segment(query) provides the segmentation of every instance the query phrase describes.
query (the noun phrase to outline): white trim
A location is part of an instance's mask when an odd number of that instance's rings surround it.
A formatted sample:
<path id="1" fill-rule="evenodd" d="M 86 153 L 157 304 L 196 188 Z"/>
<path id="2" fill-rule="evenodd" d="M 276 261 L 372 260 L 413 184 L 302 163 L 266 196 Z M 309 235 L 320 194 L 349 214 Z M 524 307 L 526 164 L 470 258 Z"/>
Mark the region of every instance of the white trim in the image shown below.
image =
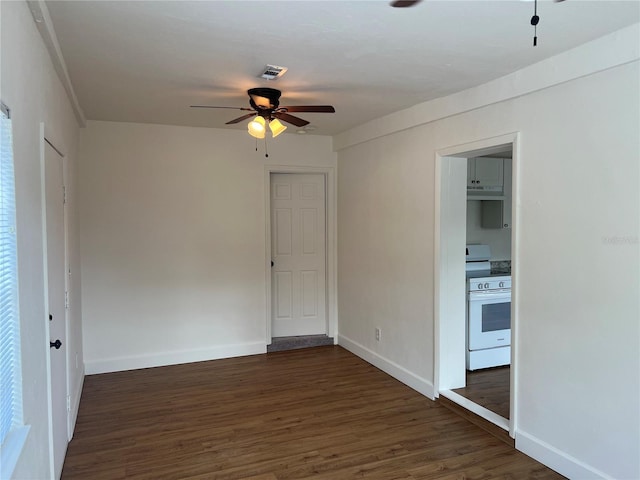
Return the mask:
<path id="1" fill-rule="evenodd" d="M 441 325 L 442 319 L 447 308 L 447 291 L 443 286 L 446 282 L 446 272 L 441 272 L 441 266 L 445 260 L 441 241 L 442 227 L 442 212 L 443 206 L 441 202 L 443 162 L 449 157 L 468 157 L 480 155 L 489 155 L 509 144 L 512 148 L 512 230 L 511 234 L 512 250 L 512 293 L 511 312 L 512 316 L 511 337 L 510 400 L 510 417 L 508 421 L 508 428 L 509 434 L 512 438 L 516 436 L 518 403 L 517 391 L 519 376 L 517 356 L 518 352 L 518 291 L 517 287 L 518 229 L 518 211 L 520 190 L 518 181 L 519 163 L 520 136 L 519 132 L 511 132 L 505 134 L 440 149 L 436 152 L 435 165 L 436 177 L 434 209 L 435 220 L 434 229 L 434 340 L 434 390 L 442 394 L 449 389 L 441 390 L 441 355 L 444 343 L 443 337 L 444 331 Z M 466 403 L 475 403 L 465 400 L 461 405 L 465 407 Z M 477 413 L 473 408 L 468 409 Z"/>
<path id="2" fill-rule="evenodd" d="M 452 195 L 450 177 L 454 175 L 459 178 L 460 184 L 455 186 L 460 188 L 460 195 L 466 195 L 466 178 L 467 160 L 460 158 L 447 158 L 436 151 L 435 170 L 439 176 L 435 178 L 434 219 L 434 263 L 436 267 L 433 272 L 434 280 L 434 291 L 437 296 L 434 300 L 434 391 L 463 387 L 465 380 L 465 364 L 464 323 L 457 325 L 441 322 L 441 318 L 457 318 L 464 322 L 464 284 L 460 284 L 450 271 L 451 261 L 450 257 L 460 257 L 460 273 L 463 273 L 464 249 L 465 242 L 454 233 L 444 230 L 452 227 L 448 219 L 452 216 L 449 212 L 455 200 L 466 204 L 465 199 Z M 447 237 L 455 237 L 460 244 L 455 248 L 451 249 Z M 454 338 L 457 348 L 452 349 L 444 339 Z M 452 368 L 453 357 L 459 365 Z M 457 328 L 457 332 L 452 333 L 448 331 Z"/>
<path id="3" fill-rule="evenodd" d="M 515 438 L 515 448 L 561 474 L 569 478 L 580 479 L 601 479 L 612 480 L 614 478 L 588 465 L 530 434 L 521 431 L 517 431 Z"/>
<path id="4" fill-rule="evenodd" d="M 434 401 L 434 391 L 433 384 L 428 380 L 417 375 L 403 367 L 371 350 L 356 342 L 342 335 L 338 335 L 338 344 L 347 350 L 383 371 L 411 388 Z"/>
<path id="5" fill-rule="evenodd" d="M 46 145 L 51 143 L 47 140 L 44 122 L 40 122 L 40 163 L 41 195 L 41 213 L 43 259 L 43 291 L 44 313 L 42 321 L 45 323 L 45 334 L 47 339 L 51 339 L 50 327 L 47 314 L 50 310 L 49 305 L 48 262 L 47 212 L 46 197 L 46 169 L 45 165 L 46 149 Z M 47 405 L 49 465 L 51 475 L 55 471 L 54 462 L 53 414 L 53 407 L 51 371 L 51 360 L 50 351 L 45 355 L 46 369 L 47 395 Z"/>
<path id="6" fill-rule="evenodd" d="M 85 362 L 85 370 L 87 375 L 139 369 L 188 363 L 244 356 L 266 353 L 266 346 L 264 342 L 254 342 L 242 344 L 214 346 L 200 349 L 169 352 L 162 353 L 123 357 Z"/>
<path id="7" fill-rule="evenodd" d="M 428 101 L 374 120 L 334 136 L 334 150 L 337 151 L 380 137 L 494 104 L 515 98 L 636 61 L 640 58 L 640 24 L 637 23 L 549 58 L 487 83 L 443 97 Z"/>
<path id="8" fill-rule="evenodd" d="M 444 390 L 439 392 L 440 395 L 446 398 L 486 420 L 508 432 L 509 430 L 509 421 L 503 417 L 488 409 L 450 390 Z"/>
<path id="9" fill-rule="evenodd" d="M 266 326 L 265 339 L 267 345 L 271 344 L 271 239 L 271 201 L 270 192 L 271 186 L 270 177 L 271 173 L 290 173 L 321 174 L 325 176 L 326 216 L 326 299 L 327 335 L 334 338 L 334 343 L 338 330 L 337 283 L 337 195 L 335 167 L 330 167 L 266 165 L 264 172 L 265 218 L 265 301 L 266 308 L 265 317 Z"/>
<path id="10" fill-rule="evenodd" d="M 82 391 L 83 389 L 85 374 L 83 364 L 82 371 L 80 381 L 73 397 L 72 396 L 73 402 L 71 406 L 71 410 L 68 415 L 69 415 L 69 441 L 73 438 L 74 433 L 78 415 Z"/>
<path id="11" fill-rule="evenodd" d="M 48 9 L 44 0 L 27 0 L 26 2 L 32 14 L 34 21 L 46 47 L 56 72 L 67 94 L 71 106 L 80 127 L 86 127 L 86 119 L 82 109 L 79 103 L 69 76 L 68 71 L 53 25 Z"/>
<path id="12" fill-rule="evenodd" d="M 520 133 L 516 132 L 513 137 L 512 144 L 512 161 L 511 201 L 512 205 L 511 228 L 511 280 L 512 284 L 511 293 L 511 347 L 510 390 L 510 412 L 509 417 L 510 425 L 509 434 L 514 439 L 518 428 L 518 407 L 519 375 L 521 363 L 518 354 L 521 350 L 519 339 L 520 325 L 519 300 L 522 294 L 519 284 L 519 263 L 520 253 L 519 249 L 520 227 L 520 199 L 521 195 L 520 168 Z"/>
<path id="13" fill-rule="evenodd" d="M 6 437 L 0 449 L 0 478 L 4 479 L 8 479 L 12 478 L 12 475 L 18 460 L 21 454 L 31 427 L 29 425 L 25 425 L 9 432 Z"/>
<path id="14" fill-rule="evenodd" d="M 519 132 L 508 132 L 503 134 L 457 145 L 450 146 L 437 150 L 437 155 L 441 157 L 450 156 L 466 157 L 471 155 L 472 151 L 474 156 L 489 155 L 498 151 L 511 144 L 518 138 Z"/>

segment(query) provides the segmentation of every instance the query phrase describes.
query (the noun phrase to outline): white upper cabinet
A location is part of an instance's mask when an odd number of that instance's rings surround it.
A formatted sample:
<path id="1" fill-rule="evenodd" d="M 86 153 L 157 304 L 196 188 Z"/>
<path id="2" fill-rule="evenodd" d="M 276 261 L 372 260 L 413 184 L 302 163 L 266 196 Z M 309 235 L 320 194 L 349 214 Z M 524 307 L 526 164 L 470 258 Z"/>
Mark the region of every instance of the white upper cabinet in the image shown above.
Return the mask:
<path id="1" fill-rule="evenodd" d="M 504 199 L 500 200 L 481 200 L 481 227 L 487 229 L 504 229 L 511 228 L 512 216 L 512 159 L 504 159 L 503 170 L 504 183 L 503 185 Z"/>
<path id="2" fill-rule="evenodd" d="M 467 189 L 471 191 L 475 194 L 479 193 L 502 194 L 504 182 L 504 158 L 478 157 L 468 159 L 467 180 Z"/>

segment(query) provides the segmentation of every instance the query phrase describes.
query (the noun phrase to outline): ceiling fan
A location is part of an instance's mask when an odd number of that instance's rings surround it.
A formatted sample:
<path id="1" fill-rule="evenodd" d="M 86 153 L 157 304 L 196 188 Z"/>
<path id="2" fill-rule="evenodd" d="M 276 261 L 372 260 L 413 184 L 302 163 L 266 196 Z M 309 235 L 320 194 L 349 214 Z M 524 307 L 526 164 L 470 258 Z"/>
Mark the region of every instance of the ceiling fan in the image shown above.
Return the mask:
<path id="1" fill-rule="evenodd" d="M 395 0 L 390 3 L 392 7 L 398 8 L 402 8 L 411 7 L 419 3 L 423 0 Z M 564 1 L 565 0 L 554 0 L 556 3 Z"/>
<path id="2" fill-rule="evenodd" d="M 192 105 L 191 108 L 220 108 L 241 110 L 252 112 L 226 122 L 226 124 L 235 124 L 252 117 L 257 116 L 272 124 L 277 120 L 281 120 L 299 127 L 304 127 L 310 123 L 306 120 L 290 114 L 290 112 L 335 113 L 334 107 L 329 105 L 293 106 L 279 106 L 279 100 L 281 95 L 281 91 L 271 88 L 253 88 L 248 90 L 250 108 L 200 105 Z"/>
<path id="3" fill-rule="evenodd" d="M 403 8 L 412 7 L 416 5 L 423 0 L 395 0 L 390 2 L 390 5 L 395 8 Z M 530 20 L 530 24 L 534 27 L 534 31 L 533 46 L 537 46 L 537 26 L 539 22 L 540 18 L 537 14 L 537 0 L 533 0 L 534 2 L 534 14 Z M 554 0 L 555 4 L 566 0 Z"/>

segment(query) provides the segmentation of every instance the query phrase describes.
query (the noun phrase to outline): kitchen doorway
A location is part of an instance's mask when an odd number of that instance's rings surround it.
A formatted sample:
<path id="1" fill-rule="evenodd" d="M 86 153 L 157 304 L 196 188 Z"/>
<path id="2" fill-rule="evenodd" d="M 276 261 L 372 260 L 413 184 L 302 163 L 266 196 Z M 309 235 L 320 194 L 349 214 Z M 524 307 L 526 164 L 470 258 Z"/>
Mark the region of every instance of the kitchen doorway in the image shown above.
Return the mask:
<path id="1" fill-rule="evenodd" d="M 508 432 L 511 437 L 515 436 L 517 404 L 516 393 L 517 372 L 515 343 L 517 328 L 517 303 L 512 300 L 510 309 L 511 332 L 510 366 L 471 372 L 467 371 L 468 361 L 467 339 L 465 254 L 467 237 L 467 188 L 469 180 L 469 159 L 491 156 L 498 157 L 512 153 L 507 174 L 511 190 L 508 200 L 503 192 L 485 192 L 486 198 L 495 197 L 505 204 L 515 213 L 514 207 L 517 196 L 517 174 L 518 134 L 510 134 L 445 149 L 437 153 L 436 161 L 436 209 L 435 250 L 436 263 L 435 276 L 435 332 L 436 338 L 434 384 L 437 396 L 441 395 L 450 401 L 468 410 Z M 514 260 L 517 244 L 517 217 L 513 215 L 506 229 Z M 512 298 L 516 298 L 514 288 Z"/>

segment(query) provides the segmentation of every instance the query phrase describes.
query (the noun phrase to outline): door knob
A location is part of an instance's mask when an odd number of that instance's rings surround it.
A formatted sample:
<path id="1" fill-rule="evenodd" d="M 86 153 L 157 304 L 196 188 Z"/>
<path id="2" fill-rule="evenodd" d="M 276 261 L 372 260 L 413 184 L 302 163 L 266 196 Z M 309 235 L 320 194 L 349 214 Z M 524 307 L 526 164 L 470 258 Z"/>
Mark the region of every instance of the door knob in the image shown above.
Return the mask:
<path id="1" fill-rule="evenodd" d="M 60 340 L 58 338 L 55 342 L 51 342 L 50 340 L 50 348 L 60 349 L 58 348 L 60 348 L 62 344 Z"/>

